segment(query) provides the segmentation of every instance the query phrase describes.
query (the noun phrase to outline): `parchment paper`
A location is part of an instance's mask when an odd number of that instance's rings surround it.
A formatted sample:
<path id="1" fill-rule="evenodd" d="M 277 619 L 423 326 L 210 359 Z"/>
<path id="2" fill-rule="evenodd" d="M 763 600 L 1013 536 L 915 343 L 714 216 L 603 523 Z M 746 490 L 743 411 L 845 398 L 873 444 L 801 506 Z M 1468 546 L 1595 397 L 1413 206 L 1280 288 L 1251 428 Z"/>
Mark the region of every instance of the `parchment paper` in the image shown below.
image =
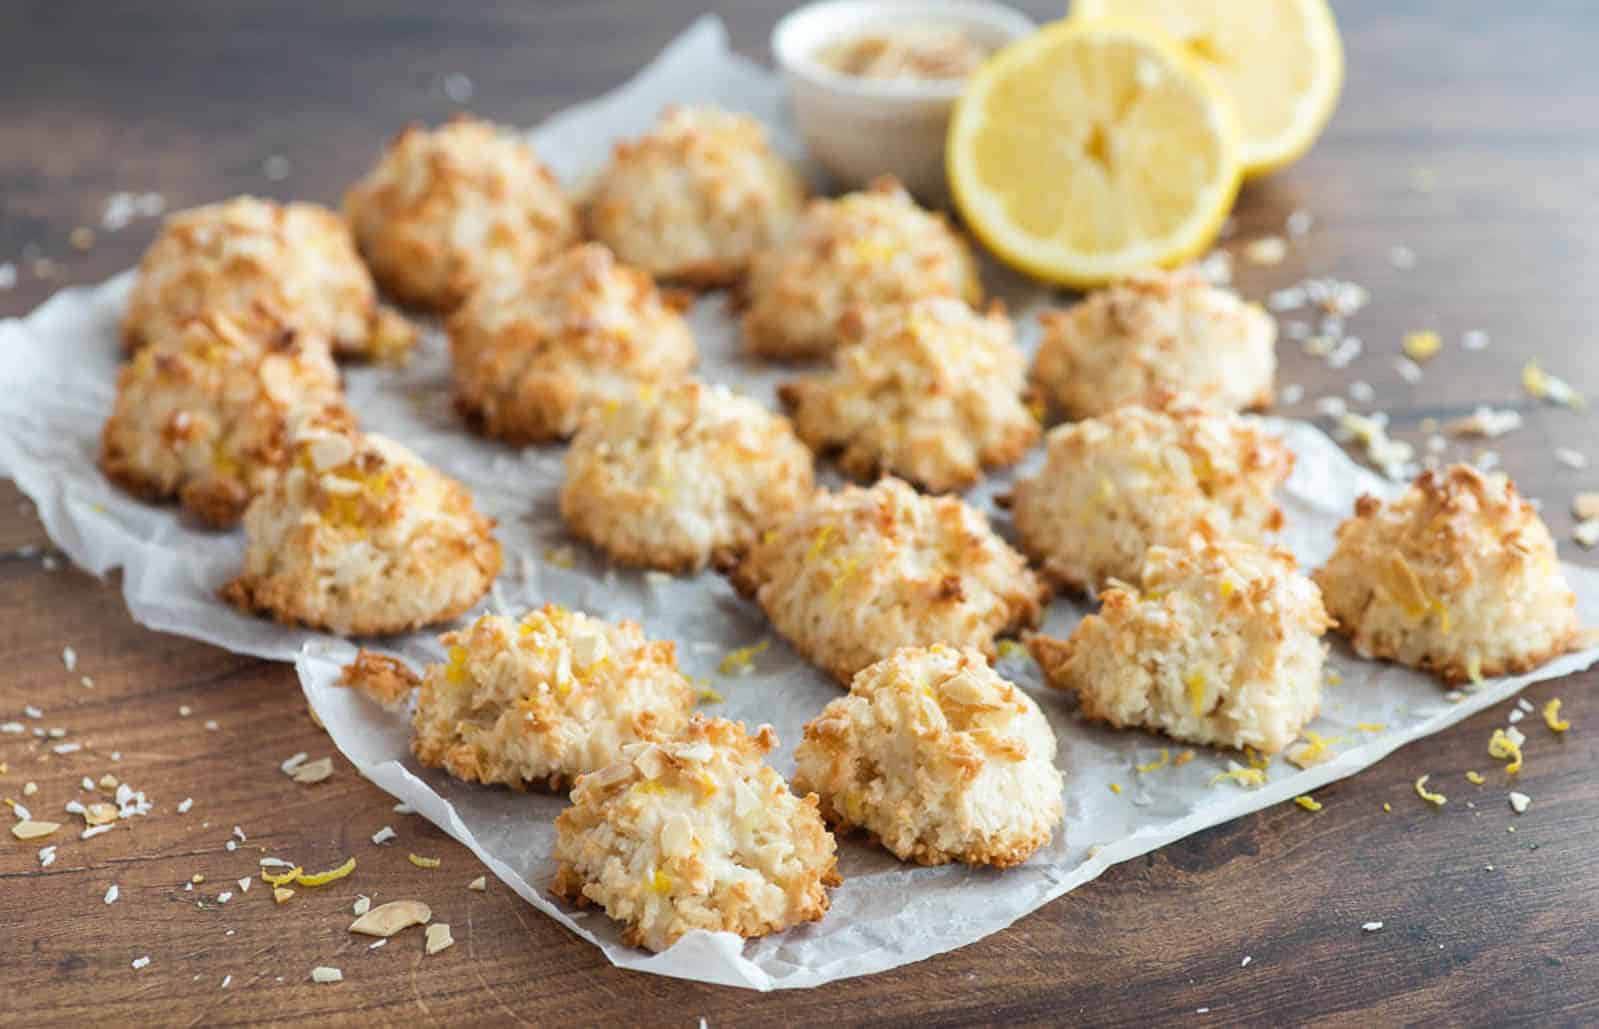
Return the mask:
<path id="1" fill-rule="evenodd" d="M 406 722 L 331 684 L 355 648 L 343 641 L 238 615 L 213 597 L 241 560 L 242 535 L 196 531 L 169 509 L 144 505 L 117 492 L 95 469 L 99 429 L 111 405 L 119 357 L 115 328 L 133 275 L 129 271 L 95 288 L 64 290 L 27 318 L 0 323 L 0 467 L 34 500 L 52 540 L 79 565 L 100 575 L 120 566 L 129 610 L 139 623 L 263 657 L 295 662 L 304 691 L 339 748 L 367 777 L 465 844 L 526 900 L 601 948 L 614 964 L 637 970 L 757 989 L 808 987 L 898 966 L 976 941 L 1121 862 L 1189 834 L 1308 791 L 1368 766 L 1392 750 L 1511 696 L 1527 683 L 1587 668 L 1599 650 L 1567 655 L 1530 676 L 1492 681 L 1453 703 L 1434 682 L 1399 668 L 1359 661 L 1335 645 L 1332 663 L 1344 681 L 1329 690 L 1315 731 L 1345 738 L 1333 760 L 1304 772 L 1276 761 L 1266 786 L 1252 790 L 1209 784 L 1227 756 L 1203 749 L 1192 763 L 1139 776 L 1132 766 L 1153 761 L 1169 741 L 1078 725 L 1068 698 L 1040 687 L 1036 669 L 1025 656 L 1002 659 L 1000 670 L 1036 697 L 1056 727 L 1067 784 L 1065 829 L 1025 866 L 1005 872 L 906 866 L 855 838 L 841 841 L 842 885 L 823 921 L 748 944 L 728 934 L 694 933 L 660 956 L 625 947 L 604 914 L 571 911 L 547 898 L 553 823 L 563 798 L 467 786 L 416 766 L 408 754 Z M 642 621 L 649 635 L 677 639 L 686 671 L 710 677 L 726 699 L 713 712 L 777 727 L 783 743 L 773 762 L 787 776 L 802 725 L 840 691 L 778 640 L 759 614 L 712 573 L 680 580 L 616 571 L 563 536 L 554 502 L 562 471 L 559 447 L 517 451 L 469 436 L 451 412 L 444 342 L 435 328 L 409 369 L 350 369 L 349 396 L 366 427 L 395 436 L 471 487 L 483 509 L 498 518 L 508 564 L 488 606 L 516 612 L 545 600 Z M 773 75 L 729 52 L 720 22 L 706 18 L 678 39 L 629 85 L 550 120 L 531 134 L 540 152 L 570 183 L 594 172 L 614 140 L 644 132 L 667 102 L 712 104 L 752 112 L 772 126 L 785 150 L 799 156 Z M 1390 494 L 1394 487 L 1356 465 L 1312 425 L 1273 421 L 1299 456 L 1284 499 L 1290 527 L 1284 539 L 1308 568 L 1331 550 L 1333 529 L 1362 491 Z M 787 374 L 741 360 L 721 297 L 711 296 L 693 311 L 706 379 L 727 382 L 771 402 L 773 384 Z M 1024 344 L 1031 347 L 1037 328 L 1027 312 L 1044 298 L 1025 284 L 996 274 L 989 284 L 1019 312 Z M 1599 572 L 1567 566 L 1586 623 L 1599 623 Z M 773 640 L 748 676 L 720 677 L 716 667 L 727 650 Z M 418 662 L 442 657 L 434 636 L 421 634 L 376 645 Z M 1045 628 L 1064 635 L 1084 612 L 1077 603 L 1054 601 Z M 971 494 L 1008 531 L 989 499 L 1012 480 L 1003 474 Z M 578 561 L 570 570 L 544 559 L 548 549 L 571 545 Z M 1385 723 L 1381 734 L 1359 734 L 1356 723 Z"/>

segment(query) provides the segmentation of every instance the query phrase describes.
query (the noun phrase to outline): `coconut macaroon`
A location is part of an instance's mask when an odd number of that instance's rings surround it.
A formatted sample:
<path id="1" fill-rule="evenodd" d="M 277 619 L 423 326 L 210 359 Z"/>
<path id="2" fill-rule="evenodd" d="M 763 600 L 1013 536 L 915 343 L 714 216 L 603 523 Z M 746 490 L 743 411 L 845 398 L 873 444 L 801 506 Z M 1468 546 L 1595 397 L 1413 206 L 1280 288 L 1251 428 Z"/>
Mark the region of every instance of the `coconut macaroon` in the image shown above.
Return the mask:
<path id="1" fill-rule="evenodd" d="M 816 796 L 794 797 L 781 776 L 761 760 L 778 742 L 770 725 L 749 736 L 741 723 L 695 716 L 681 734 L 665 741 L 627 744 L 621 760 L 578 780 L 570 806 L 557 818 L 554 857 L 560 863 L 550 891 L 581 906 L 595 904 L 625 926 L 624 941 L 654 951 L 664 950 L 690 930 L 727 931 L 750 939 L 822 918 L 830 904 L 826 887 L 838 885 L 835 842 L 818 813 Z"/>
<path id="2" fill-rule="evenodd" d="M 746 344 L 755 354 L 782 359 L 802 359 L 826 356 L 839 345 L 837 322 L 857 304 L 869 309 L 926 296 L 949 296 L 976 304 L 982 294 L 972 250 L 941 215 L 921 209 L 897 181 L 887 178 L 876 181 L 869 190 L 811 202 L 787 239 L 756 257 L 745 289 L 748 306 L 741 323 Z"/>
<path id="3" fill-rule="evenodd" d="M 413 717 L 412 751 L 424 766 L 440 767 L 462 780 L 523 788 L 531 783 L 557 791 L 582 775 L 620 760 L 625 745 L 671 735 L 687 725 L 695 697 L 687 678 L 678 670 L 673 642 L 647 640 L 636 621 L 613 623 L 554 605 L 544 605 L 519 620 L 484 614 L 470 628 L 441 636 L 449 661 L 427 667 Z"/>
<path id="4" fill-rule="evenodd" d="M 823 814 L 838 832 L 863 827 L 900 859 L 931 865 L 953 862 L 1004 867 L 1020 864 L 1047 842 L 1063 816 L 1063 777 L 1053 763 L 1057 739 L 1037 703 L 994 672 L 981 652 L 936 645 L 930 648 L 905 648 L 857 673 L 846 696 L 833 701 L 807 726 L 796 754 L 795 789 L 818 793 Z"/>
<path id="5" fill-rule="evenodd" d="M 1369 494 L 1358 499 L 1354 515 L 1339 526 L 1335 552 L 1315 575 L 1337 627 L 1361 656 L 1388 659 L 1429 671 L 1449 683 L 1527 672 L 1577 645 L 1580 634 L 1575 597 L 1565 580 L 1551 535 L 1532 505 L 1520 497 L 1512 481 L 1500 475 L 1486 476 L 1468 465 L 1456 464 L 1446 469 L 1424 471 L 1400 497 L 1387 504 Z"/>
<path id="6" fill-rule="evenodd" d="M 636 399 L 612 401 L 586 419 L 565 457 L 566 477 L 560 493 L 561 515 L 572 532 L 623 563 L 674 571 L 695 570 L 728 559 L 753 543 L 760 529 L 808 500 L 814 491 L 812 458 L 784 418 L 723 387 L 689 381 L 659 389 L 644 386 Z"/>
<path id="7" fill-rule="evenodd" d="M 585 208 L 590 235 L 609 246 L 624 260 L 660 278 L 699 287 L 728 286 L 743 277 L 753 256 L 786 237 L 805 202 L 806 190 L 797 173 L 773 151 L 764 128 L 754 117 L 717 110 L 669 108 L 651 132 L 639 140 L 616 145 L 611 162 L 593 185 Z"/>
<path id="8" fill-rule="evenodd" d="M 359 257 L 345 222 L 333 211 L 310 203 L 281 204 L 243 195 L 232 200 L 177 212 L 166 220 L 159 235 L 141 259 L 122 324 L 123 342 L 130 351 L 149 345 L 182 349 L 184 324 L 207 313 L 225 313 L 244 332 L 263 341 L 275 340 L 286 328 L 330 342 L 339 357 L 397 359 L 407 355 L 417 339 L 416 330 L 395 313 L 378 305 L 371 276 Z"/>
<path id="9" fill-rule="evenodd" d="M 1112 579 L 1134 581 L 1150 546 L 1179 546 L 1194 532 L 1254 540 L 1281 527 L 1284 518 L 1272 495 L 1293 470 L 1294 454 L 1252 418 L 1168 396 L 1154 399 L 1156 407 L 1126 406 L 1096 419 L 1055 427 L 1046 437 L 1046 462 L 1035 476 L 1018 482 L 1011 497 L 1011 514 L 1023 550 L 1041 565 L 1046 576 L 1056 585 L 1092 591 Z"/>
<path id="10" fill-rule="evenodd" d="M 1072 419 L 1099 416 L 1160 388 L 1191 393 L 1221 407 L 1234 410 L 1265 408 L 1271 402 L 1274 388 L 1276 324 L 1258 304 L 1247 303 L 1231 290 L 1215 287 L 1195 267 L 1175 271 L 1152 271 L 1093 293 L 1069 309 L 1040 315 L 1043 333 L 1031 372 L 1031 380 L 1049 403 Z"/>
<path id="11" fill-rule="evenodd" d="M 938 492 L 964 489 L 979 480 L 984 468 L 1012 464 L 1037 440 L 1040 428 L 1021 398 L 1026 358 L 1014 344 L 1010 321 L 998 306 L 981 316 L 958 298 L 930 297 L 841 319 L 840 334 L 848 346 L 835 353 L 831 370 L 782 385 L 778 395 L 792 411 L 797 432 L 818 453 L 837 452 L 842 469 L 854 476 L 869 479 L 884 471 Z"/>
<path id="12" fill-rule="evenodd" d="M 677 296 L 662 294 L 648 275 L 618 262 L 606 247 L 585 243 L 537 266 L 485 283 L 448 321 L 457 409 L 482 433 L 518 445 L 560 439 L 575 433 L 585 410 L 634 399 L 640 384 L 663 384 L 684 378 L 697 361 L 697 349 Z"/>
<path id="13" fill-rule="evenodd" d="M 287 331 L 265 342 L 247 333 L 225 315 L 210 312 L 185 324 L 167 345 L 143 349 L 119 372 L 114 410 L 102 430 L 99 466 L 109 479 L 135 496 L 156 501 L 175 499 L 207 526 L 222 528 L 236 523 L 250 500 L 268 485 L 289 461 L 291 434 L 296 426 L 312 418 L 326 422 L 349 423 L 339 377 L 325 342 Z"/>
<path id="14" fill-rule="evenodd" d="M 250 504 L 243 517 L 247 540 L 244 571 L 222 589 L 222 598 L 242 609 L 346 636 L 400 633 L 454 619 L 486 595 L 501 566 L 500 548 L 492 534 L 494 522 L 478 513 L 466 488 L 428 466 L 400 445 L 378 435 L 313 424 L 298 432 L 291 467 Z"/>
<path id="15" fill-rule="evenodd" d="M 1293 555 L 1280 548 L 1196 536 L 1181 548 L 1155 547 L 1149 551 L 1136 585 L 1119 585 L 1103 593 L 1101 611 L 1084 619 L 1066 641 L 1035 634 L 1028 643 L 1049 685 L 1076 692 L 1084 716 L 1116 727 L 1155 730 L 1182 741 L 1275 753 L 1288 746 L 1319 711 L 1325 650 L 1320 638 L 1329 624 L 1316 584 L 1297 570 Z"/>
<path id="16" fill-rule="evenodd" d="M 973 648 L 992 659 L 995 638 L 1035 624 L 1046 593 L 1022 559 L 993 532 L 984 516 L 957 497 L 924 497 L 900 479 L 887 478 L 868 489 L 850 485 L 838 492 L 823 492 L 763 535 L 730 572 L 734 587 L 760 605 L 774 625 L 801 653 L 846 685 L 858 671 L 906 646 L 928 646 L 937 643 Z"/>
<path id="17" fill-rule="evenodd" d="M 578 216 L 551 172 L 516 133 L 468 116 L 459 116 L 434 131 L 412 124 L 395 137 L 370 172 L 347 192 L 343 205 L 360 248 L 384 289 L 407 304 L 438 311 L 453 310 L 480 283 L 501 274 L 518 272 L 573 244 L 579 237 Z"/>

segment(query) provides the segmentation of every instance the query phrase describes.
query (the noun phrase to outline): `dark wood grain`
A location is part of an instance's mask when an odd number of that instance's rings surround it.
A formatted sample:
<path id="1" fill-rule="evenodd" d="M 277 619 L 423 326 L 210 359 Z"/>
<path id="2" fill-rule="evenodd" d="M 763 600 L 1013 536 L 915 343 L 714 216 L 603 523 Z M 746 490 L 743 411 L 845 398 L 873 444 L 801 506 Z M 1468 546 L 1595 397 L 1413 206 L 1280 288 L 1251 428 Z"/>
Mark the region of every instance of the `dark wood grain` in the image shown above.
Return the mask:
<path id="1" fill-rule="evenodd" d="M 61 835 L 57 863 L 41 871 L 34 845 L 0 844 L 0 1018 L 17 1024 L 314 1022 L 603 1024 L 725 1022 L 954 1025 L 981 1023 L 1593 1023 L 1599 1015 L 1599 791 L 1593 787 L 1599 717 L 1591 674 L 1529 690 L 1535 705 L 1561 695 L 1578 728 L 1561 741 L 1534 725 L 1520 787 L 1536 799 L 1527 815 L 1510 815 L 1502 772 L 1472 787 L 1463 771 L 1493 768 L 1484 743 L 1506 712 L 1488 712 L 1322 792 L 1319 815 L 1286 806 L 1217 828 L 1125 865 L 982 943 L 905 969 L 817 990 L 762 996 L 622 972 L 494 882 L 483 895 L 464 888 L 481 870 L 465 851 L 359 778 L 341 758 L 332 781 L 307 789 L 284 779 L 276 764 L 292 752 L 334 753 L 308 717 L 291 671 L 133 626 L 115 584 L 43 562 L 44 534 L 13 487 L 0 488 L 0 722 L 32 703 L 93 749 L 58 757 L 32 738 L 0 737 L 0 793 L 51 811 L 107 770 L 151 794 L 158 812 L 94 841 Z M 1238 267 L 1239 287 L 1251 297 L 1316 273 L 1364 282 L 1375 300 L 1354 322 L 1369 355 L 1340 373 L 1284 345 L 1282 381 L 1306 386 L 1305 402 L 1365 379 L 1403 436 L 1419 443 L 1422 419 L 1457 417 L 1482 401 L 1523 411 L 1527 427 L 1491 444 L 1565 540 L 1570 496 L 1599 478 L 1599 418 L 1524 398 L 1518 370 L 1530 358 L 1597 395 L 1591 286 L 1599 258 L 1599 64 L 1592 55 L 1599 15 L 1589 3 L 1384 2 L 1338 3 L 1350 64 L 1344 101 L 1324 139 L 1303 163 L 1244 191 L 1233 248 L 1308 208 L 1317 224 L 1277 268 Z M 110 192 L 156 190 L 178 207 L 246 191 L 331 202 L 399 124 L 448 114 L 442 76 L 469 73 L 480 113 L 521 125 L 619 83 L 700 12 L 694 0 L 437 3 L 410 0 L 112 5 L 84 0 L 14 0 L 0 7 L 0 261 L 22 260 L 21 283 L 0 296 L 0 315 L 23 314 L 61 285 L 91 283 L 132 263 L 154 228 L 143 220 L 79 253 L 66 240 L 75 225 L 95 226 Z M 459 940 L 454 950 L 426 959 L 414 937 L 371 952 L 344 931 L 354 893 L 427 899 Z M 258 846 L 314 865 L 359 856 L 355 880 L 275 906 L 260 887 L 217 907 L 217 885 L 252 873 Z M 1449 342 L 1420 385 L 1405 385 L 1391 367 L 1403 332 L 1435 327 Z M 764 59 L 766 33 L 784 3 L 716 3 L 740 48 Z M 1453 803 L 1433 811 L 1410 792 L 1421 773 L 1446 786 Z M 1556 444 L 1592 450 L 1593 470 L 1573 473 L 1551 458 Z M 314 964 L 341 965 L 348 981 L 324 987 L 306 981 Z M 1462 353 L 1459 334 L 1478 327 L 1493 337 L 1487 351 Z M 366 839 L 385 823 L 401 831 L 400 846 L 374 849 Z M 268 181 L 262 163 L 276 153 L 292 163 L 286 181 Z M 1396 271 L 1387 259 L 1396 244 L 1418 253 L 1416 268 Z M 37 279 L 24 255 L 58 262 L 53 278 Z M 437 871 L 412 868 L 407 851 L 441 856 Z M 62 647 L 77 649 L 79 672 L 63 669 Z M 235 824 L 250 840 L 226 850 Z M 1058 5 L 1023 4 L 1044 17 Z"/>

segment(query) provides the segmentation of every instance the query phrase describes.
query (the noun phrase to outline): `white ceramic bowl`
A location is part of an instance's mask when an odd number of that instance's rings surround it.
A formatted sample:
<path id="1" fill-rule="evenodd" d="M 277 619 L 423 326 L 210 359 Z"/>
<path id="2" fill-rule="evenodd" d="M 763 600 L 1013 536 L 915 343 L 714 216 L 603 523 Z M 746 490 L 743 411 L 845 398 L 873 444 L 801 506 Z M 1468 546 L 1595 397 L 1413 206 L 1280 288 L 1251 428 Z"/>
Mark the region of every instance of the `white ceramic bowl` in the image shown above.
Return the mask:
<path id="1" fill-rule="evenodd" d="M 796 121 L 809 153 L 844 186 L 857 189 L 882 173 L 896 176 L 925 203 L 947 204 L 944 164 L 944 146 L 949 116 L 965 80 L 894 80 L 861 78 L 831 69 L 816 58 L 823 48 L 873 29 L 891 29 L 895 23 L 932 23 L 955 27 L 992 50 L 1033 31 L 1036 25 L 1025 15 L 1000 3 L 975 0 L 827 0 L 798 8 L 779 20 L 770 44 L 786 81 Z"/>

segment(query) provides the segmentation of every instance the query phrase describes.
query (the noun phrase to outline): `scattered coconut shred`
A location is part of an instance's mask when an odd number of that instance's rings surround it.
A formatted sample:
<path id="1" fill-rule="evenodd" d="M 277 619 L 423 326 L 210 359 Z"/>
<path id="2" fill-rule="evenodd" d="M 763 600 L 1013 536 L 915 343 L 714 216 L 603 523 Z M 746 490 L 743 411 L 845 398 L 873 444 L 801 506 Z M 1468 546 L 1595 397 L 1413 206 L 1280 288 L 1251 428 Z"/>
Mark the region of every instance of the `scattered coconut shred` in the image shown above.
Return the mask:
<path id="1" fill-rule="evenodd" d="M 449 925 L 445 923 L 435 923 L 427 926 L 425 933 L 425 949 L 427 955 L 434 955 L 452 946 L 454 942 Z"/>

